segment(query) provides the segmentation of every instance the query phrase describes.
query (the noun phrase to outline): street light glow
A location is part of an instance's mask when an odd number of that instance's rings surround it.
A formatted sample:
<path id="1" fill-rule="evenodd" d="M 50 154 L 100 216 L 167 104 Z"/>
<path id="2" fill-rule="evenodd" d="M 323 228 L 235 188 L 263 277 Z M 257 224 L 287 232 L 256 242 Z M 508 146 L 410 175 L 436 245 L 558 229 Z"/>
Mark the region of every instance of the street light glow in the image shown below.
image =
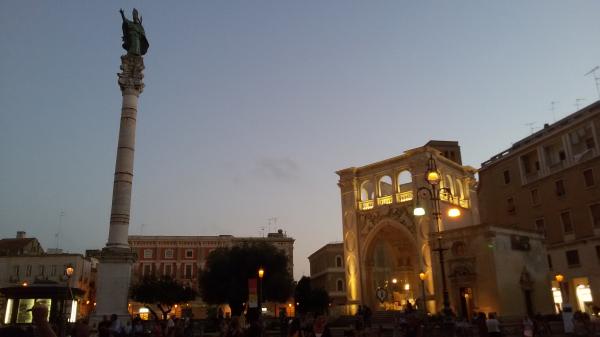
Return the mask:
<path id="1" fill-rule="evenodd" d="M 414 208 L 413 213 L 414 216 L 421 216 L 425 215 L 425 211 L 424 208 L 419 206 L 419 207 Z"/>
<path id="2" fill-rule="evenodd" d="M 410 290 L 410 284 L 408 283 L 407 282 L 404 286 L 404 288 L 406 291 Z"/>
<path id="3" fill-rule="evenodd" d="M 461 215 L 461 213 L 459 209 L 455 207 L 451 207 L 453 208 L 448 209 L 447 213 L 448 217 L 453 218 L 455 218 Z"/>
<path id="4" fill-rule="evenodd" d="M 264 275 L 265 272 L 263 268 L 261 268 L 263 267 L 259 268 L 258 273 L 259 278 L 261 278 L 262 279 Z"/>
<path id="5" fill-rule="evenodd" d="M 397 283 L 397 279 L 395 278 L 393 278 L 392 281 L 393 284 L 396 284 Z"/>
<path id="6" fill-rule="evenodd" d="M 426 278 L 426 273 L 422 272 L 420 274 L 419 272 L 419 277 L 423 282 Z"/>

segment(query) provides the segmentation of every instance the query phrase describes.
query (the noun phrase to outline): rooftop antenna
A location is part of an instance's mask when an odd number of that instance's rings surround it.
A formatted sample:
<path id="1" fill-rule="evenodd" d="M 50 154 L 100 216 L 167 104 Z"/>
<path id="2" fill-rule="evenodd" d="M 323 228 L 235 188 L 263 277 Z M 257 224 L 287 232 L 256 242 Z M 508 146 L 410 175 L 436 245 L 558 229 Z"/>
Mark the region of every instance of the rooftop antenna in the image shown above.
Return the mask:
<path id="1" fill-rule="evenodd" d="M 61 231 L 62 219 L 65 215 L 65 211 L 64 210 L 60 210 L 59 215 L 57 232 L 55 233 L 56 247 L 57 251 L 59 248 L 59 239 Z"/>
<path id="2" fill-rule="evenodd" d="M 587 72 L 584 76 L 589 76 L 587 75 L 593 74 L 594 79 L 596 87 L 597 93 L 600 99 L 600 78 L 597 73 L 597 72 L 600 68 L 600 66 L 595 66 L 594 68 Z"/>
<path id="3" fill-rule="evenodd" d="M 262 237 L 264 238 L 265 236 L 265 232 L 266 226 L 260 226 L 259 229 Z"/>
<path id="4" fill-rule="evenodd" d="M 584 101 L 586 99 L 582 98 L 577 98 L 575 101 L 575 105 L 577 110 L 581 109 L 580 108 L 580 103 Z"/>
<path id="5" fill-rule="evenodd" d="M 529 127 L 530 129 L 530 134 L 533 134 L 534 132 L 534 124 L 535 126 L 536 122 L 528 122 L 530 123 L 525 123 L 524 125 Z"/>
<path id="6" fill-rule="evenodd" d="M 556 117 L 555 110 L 556 104 L 560 103 L 557 101 L 552 101 L 551 104 L 551 109 L 553 117 L 553 122 L 556 122 Z"/>

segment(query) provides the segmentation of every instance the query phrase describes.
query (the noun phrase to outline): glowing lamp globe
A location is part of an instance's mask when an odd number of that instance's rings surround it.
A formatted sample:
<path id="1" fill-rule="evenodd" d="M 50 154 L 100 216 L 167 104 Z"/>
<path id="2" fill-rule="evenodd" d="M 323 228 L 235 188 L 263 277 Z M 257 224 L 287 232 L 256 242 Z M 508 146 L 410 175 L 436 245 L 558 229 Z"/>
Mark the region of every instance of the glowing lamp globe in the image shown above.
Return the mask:
<path id="1" fill-rule="evenodd" d="M 258 270 L 258 274 L 259 278 L 261 278 L 262 279 L 264 275 L 264 271 L 265 272 L 263 268 L 261 268 Z"/>
<path id="2" fill-rule="evenodd" d="M 415 216 L 421 216 L 425 215 L 425 211 L 423 207 L 416 207 L 415 209 L 414 207 L 413 214 Z"/>
<path id="3" fill-rule="evenodd" d="M 557 274 L 555 277 L 556 281 L 560 283 L 561 282 L 564 280 L 564 276 L 561 274 Z"/>
<path id="4" fill-rule="evenodd" d="M 432 185 L 437 185 L 440 181 L 441 180 L 439 172 L 435 170 L 431 170 L 426 173 L 426 180 Z"/>
<path id="5" fill-rule="evenodd" d="M 426 278 L 426 273 L 422 272 L 420 274 L 419 272 L 419 277 L 423 282 Z"/>
<path id="6" fill-rule="evenodd" d="M 447 212 L 448 217 L 455 218 L 460 216 L 461 214 L 460 210 L 458 208 L 454 207 L 451 207 Z"/>

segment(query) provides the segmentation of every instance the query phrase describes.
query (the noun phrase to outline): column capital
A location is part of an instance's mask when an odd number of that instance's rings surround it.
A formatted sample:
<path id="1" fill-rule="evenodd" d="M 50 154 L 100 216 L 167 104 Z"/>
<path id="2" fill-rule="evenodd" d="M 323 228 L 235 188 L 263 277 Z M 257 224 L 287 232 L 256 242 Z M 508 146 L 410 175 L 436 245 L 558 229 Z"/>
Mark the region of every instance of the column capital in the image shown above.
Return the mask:
<path id="1" fill-rule="evenodd" d="M 120 65 L 121 72 L 117 74 L 118 76 L 118 83 L 122 92 L 133 91 L 137 95 L 141 94 L 144 88 L 143 77 L 144 77 L 143 73 L 144 67 L 143 57 L 129 54 L 121 56 L 121 67 Z"/>

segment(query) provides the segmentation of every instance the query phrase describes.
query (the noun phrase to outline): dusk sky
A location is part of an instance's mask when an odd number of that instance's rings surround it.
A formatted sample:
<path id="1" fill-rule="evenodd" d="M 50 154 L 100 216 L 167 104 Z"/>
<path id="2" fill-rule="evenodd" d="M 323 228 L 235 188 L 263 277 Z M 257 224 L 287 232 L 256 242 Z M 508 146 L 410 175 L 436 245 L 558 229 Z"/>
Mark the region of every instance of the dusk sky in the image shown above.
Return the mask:
<path id="1" fill-rule="evenodd" d="M 181 1 L 169 3 L 162 1 L 0 1 L 0 237 L 13 237 L 18 229 L 40 239 L 45 248 L 56 248 L 55 234 L 60 228 L 59 247 L 74 252 L 102 248 L 107 240 L 121 99 L 116 79 L 122 51 L 120 7 L 131 17 L 131 8 L 138 7 L 151 46 L 145 58 L 145 88 L 139 102 L 130 234 L 142 234 L 260 236 L 270 217 L 277 217 L 277 227 L 296 239 L 294 276 L 309 275 L 307 256 L 328 242 L 342 240 L 340 201 L 336 170 L 386 159 L 435 139 L 460 141 L 464 163 L 478 168 L 481 163 L 530 133 L 530 122 L 535 129 L 575 111 L 577 98 L 582 108 L 598 99 L 593 76 L 583 76 L 600 62 L 600 1 L 591 1 Z"/>

